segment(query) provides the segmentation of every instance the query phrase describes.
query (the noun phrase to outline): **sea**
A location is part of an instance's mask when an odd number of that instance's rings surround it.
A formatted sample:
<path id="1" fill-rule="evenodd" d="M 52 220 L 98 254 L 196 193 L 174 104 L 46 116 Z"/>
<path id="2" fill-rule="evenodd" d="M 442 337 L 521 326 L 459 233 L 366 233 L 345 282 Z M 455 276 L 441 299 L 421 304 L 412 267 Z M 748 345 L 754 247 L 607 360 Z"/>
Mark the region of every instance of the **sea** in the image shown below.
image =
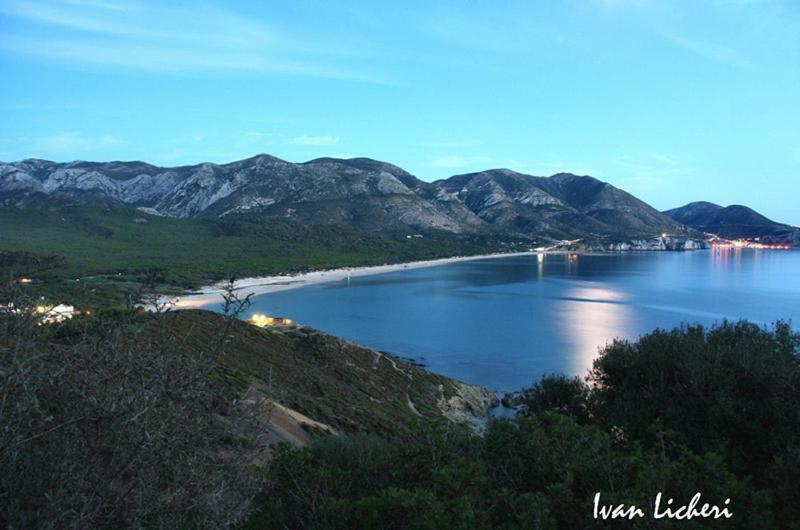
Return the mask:
<path id="1" fill-rule="evenodd" d="M 698 323 L 707 326 L 723 321 L 745 319 L 766 327 L 778 320 L 800 322 L 800 250 L 733 249 L 717 248 L 697 251 L 590 254 L 535 254 L 468 261 L 347 279 L 256 296 L 246 315 L 260 313 L 288 318 L 363 345 L 414 361 L 437 373 L 504 393 L 528 386 L 545 374 L 587 375 L 602 348 L 614 339 L 633 340 L 655 329 Z"/>

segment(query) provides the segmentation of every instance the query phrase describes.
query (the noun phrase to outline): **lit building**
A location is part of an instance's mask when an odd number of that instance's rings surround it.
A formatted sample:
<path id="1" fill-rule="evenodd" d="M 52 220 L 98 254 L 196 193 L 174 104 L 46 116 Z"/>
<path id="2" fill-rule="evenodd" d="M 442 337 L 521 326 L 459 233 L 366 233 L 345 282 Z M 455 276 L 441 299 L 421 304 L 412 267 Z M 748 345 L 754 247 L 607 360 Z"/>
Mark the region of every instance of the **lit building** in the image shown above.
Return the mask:
<path id="1" fill-rule="evenodd" d="M 37 306 L 36 311 L 40 316 L 38 322 L 41 325 L 62 322 L 73 317 L 75 315 L 81 313 L 75 310 L 74 306 L 70 305 L 60 304 L 52 307 L 42 306 Z"/>
<path id="2" fill-rule="evenodd" d="M 254 314 L 249 318 L 248 322 L 258 327 L 264 327 L 278 325 L 291 325 L 294 323 L 291 319 L 279 317 L 270 317 L 266 315 L 262 314 Z"/>

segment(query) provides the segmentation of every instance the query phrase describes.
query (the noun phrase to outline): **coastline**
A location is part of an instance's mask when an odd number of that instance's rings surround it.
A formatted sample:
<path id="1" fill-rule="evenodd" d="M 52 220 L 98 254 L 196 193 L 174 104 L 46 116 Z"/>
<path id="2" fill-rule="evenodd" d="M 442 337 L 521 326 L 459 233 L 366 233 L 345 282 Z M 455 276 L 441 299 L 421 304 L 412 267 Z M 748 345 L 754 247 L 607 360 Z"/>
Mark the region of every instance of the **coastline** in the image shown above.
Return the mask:
<path id="1" fill-rule="evenodd" d="M 405 270 L 440 266 L 459 262 L 528 255 L 536 255 L 536 252 L 525 251 L 521 252 L 495 253 L 470 256 L 461 256 L 374 266 L 346 267 L 294 274 L 243 278 L 236 281 L 236 290 L 244 295 L 254 296 L 331 282 L 345 280 L 349 277 L 371 276 Z M 160 299 L 158 303 L 167 303 L 172 310 L 201 308 L 215 302 L 220 302 L 225 282 L 221 281 L 214 284 L 202 287 L 196 291 L 179 296 L 165 296 Z M 560 253 L 556 251 L 549 254 Z"/>

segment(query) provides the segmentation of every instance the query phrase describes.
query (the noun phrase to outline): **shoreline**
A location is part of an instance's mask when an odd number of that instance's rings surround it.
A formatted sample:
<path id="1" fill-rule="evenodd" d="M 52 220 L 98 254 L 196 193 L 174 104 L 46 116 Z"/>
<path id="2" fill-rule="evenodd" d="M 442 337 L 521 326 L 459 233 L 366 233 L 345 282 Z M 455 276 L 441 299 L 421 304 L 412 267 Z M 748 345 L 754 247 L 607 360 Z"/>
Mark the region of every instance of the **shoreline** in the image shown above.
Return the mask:
<path id="1" fill-rule="evenodd" d="M 371 266 L 346 267 L 293 274 L 243 278 L 235 282 L 237 292 L 254 296 L 343 280 L 354 277 L 378 275 L 405 270 L 440 266 L 460 262 L 529 255 L 534 256 L 538 252 L 523 251 L 519 252 L 495 253 L 470 256 L 462 256 Z M 167 303 L 171 310 L 201 308 L 215 302 L 220 302 L 225 281 L 221 281 L 214 284 L 201 287 L 197 291 L 178 296 L 166 296 L 159 299 L 159 303 Z M 552 251 L 547 254 L 557 254 L 565 251 Z"/>
<path id="2" fill-rule="evenodd" d="M 256 296 L 314 285 L 345 280 L 349 277 L 372 276 L 405 270 L 440 266 L 455 263 L 517 256 L 558 255 L 568 254 L 581 255 L 603 255 L 623 253 L 652 252 L 657 250 L 631 250 L 594 251 L 590 250 L 563 250 L 503 252 L 465 256 L 461 256 L 370 266 L 356 266 L 281 275 L 250 277 L 243 278 L 236 281 L 236 291 L 248 295 Z M 213 303 L 222 301 L 221 297 L 226 281 L 220 281 L 177 296 L 172 295 L 159 297 L 159 304 L 166 303 L 171 310 L 204 308 Z M 678 252 L 701 250 L 704 249 L 683 249 Z"/>

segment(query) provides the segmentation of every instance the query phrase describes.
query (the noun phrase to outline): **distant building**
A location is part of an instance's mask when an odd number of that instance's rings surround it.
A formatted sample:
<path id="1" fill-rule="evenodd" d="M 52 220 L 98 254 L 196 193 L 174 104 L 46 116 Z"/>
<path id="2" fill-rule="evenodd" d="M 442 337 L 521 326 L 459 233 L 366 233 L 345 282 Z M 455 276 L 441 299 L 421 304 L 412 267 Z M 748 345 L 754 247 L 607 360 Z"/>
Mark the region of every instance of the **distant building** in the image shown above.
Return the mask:
<path id="1" fill-rule="evenodd" d="M 293 325 L 294 323 L 291 319 L 282 317 L 270 317 L 266 315 L 260 314 L 254 314 L 249 318 L 248 322 L 258 327 L 264 327 L 278 325 Z"/>
<path id="2" fill-rule="evenodd" d="M 60 304 L 53 307 L 38 306 L 36 312 L 41 314 L 38 321 L 39 325 L 62 322 L 73 317 L 75 315 L 81 313 L 75 310 L 74 306 L 70 305 Z"/>

